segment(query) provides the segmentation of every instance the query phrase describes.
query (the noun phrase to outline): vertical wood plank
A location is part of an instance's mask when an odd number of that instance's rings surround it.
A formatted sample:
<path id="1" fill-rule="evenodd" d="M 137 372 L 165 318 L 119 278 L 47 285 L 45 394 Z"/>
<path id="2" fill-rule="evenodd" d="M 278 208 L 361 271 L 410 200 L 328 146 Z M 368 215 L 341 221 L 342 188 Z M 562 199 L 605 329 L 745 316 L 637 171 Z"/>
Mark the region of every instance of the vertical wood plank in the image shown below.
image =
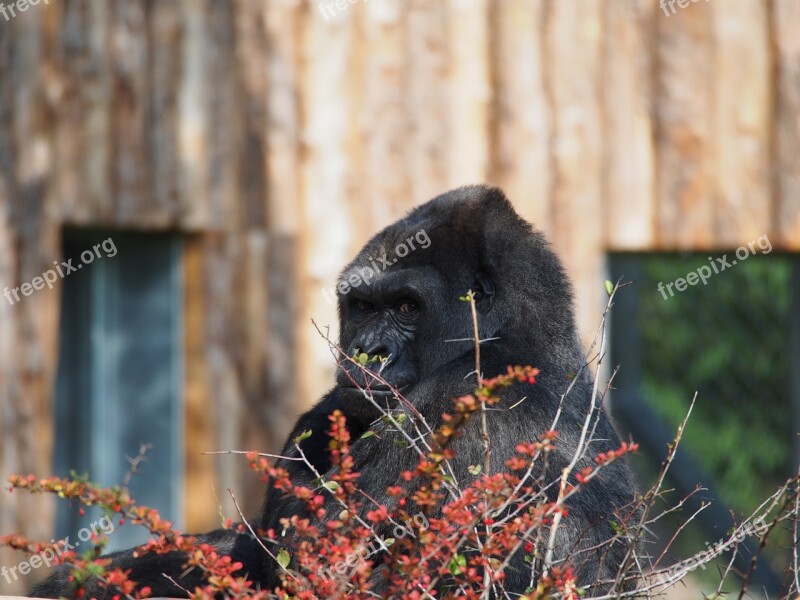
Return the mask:
<path id="1" fill-rule="evenodd" d="M 335 303 L 325 300 L 322 289 L 332 290 L 336 282 L 336 275 L 350 257 L 350 243 L 356 234 L 352 225 L 348 194 L 355 171 L 348 157 L 349 124 L 352 110 L 347 92 L 354 84 L 351 68 L 354 36 L 353 10 L 348 8 L 327 21 L 316 11 L 306 11 L 302 35 L 302 82 L 301 109 L 303 116 L 302 210 L 301 251 L 300 263 L 305 269 L 301 279 L 303 302 L 300 310 L 299 349 L 303 364 L 308 365 L 309 374 L 300 381 L 302 405 L 308 406 L 324 393 L 334 377 L 334 367 L 328 347 L 311 322 L 312 318 L 335 341 L 338 337 L 338 322 Z"/>
<path id="2" fill-rule="evenodd" d="M 669 16 L 659 11 L 657 20 L 656 113 L 657 192 L 659 245 L 662 250 L 710 248 L 714 243 L 713 228 L 714 220 L 712 154 L 713 150 L 712 123 L 713 98 L 714 60 L 711 11 L 708 4 L 700 3 L 681 8 Z"/>
<path id="3" fill-rule="evenodd" d="M 47 73 L 52 70 L 51 57 L 46 51 L 52 41 L 45 38 L 45 10 L 30 10 L 22 18 L 16 17 L 12 29 L 11 75 L 8 80 L 12 89 L 13 114 L 11 144 L 14 159 L 11 168 L 14 185 L 11 200 L 13 227 L 17 234 L 18 247 L 16 277 L 9 285 L 17 286 L 44 272 L 60 254 L 60 238 L 52 207 L 55 197 L 50 180 L 53 166 L 51 111 L 47 99 Z M 43 290 L 28 297 L 23 297 L 12 308 L 17 334 L 12 362 L 18 375 L 17 385 L 9 399 L 13 410 L 13 421 L 7 434 L 14 441 L 14 472 L 45 474 L 52 470 L 53 411 L 52 401 L 58 343 L 59 290 Z M 46 539 L 52 528 L 54 516 L 54 498 L 26 495 L 17 509 L 15 528 L 34 539 Z"/>
<path id="4" fill-rule="evenodd" d="M 447 0 L 448 31 L 447 36 L 450 62 L 449 75 L 448 127 L 450 144 L 448 152 L 449 164 L 448 188 L 484 182 L 488 179 L 490 166 L 489 149 L 489 114 L 491 98 L 488 0 Z"/>
<path id="5" fill-rule="evenodd" d="M 409 121 L 405 99 L 407 89 L 405 11 L 404 3 L 370 2 L 357 7 L 363 10 L 363 31 L 365 37 L 362 48 L 364 64 L 363 101 L 359 109 L 363 154 L 363 176 L 358 187 L 361 193 L 361 212 L 368 213 L 370 217 L 365 230 L 359 230 L 353 241 L 356 251 L 374 231 L 399 218 L 405 211 L 410 188 L 408 173 L 404 167 Z"/>
<path id="6" fill-rule="evenodd" d="M 542 34 L 544 26 L 545 0 L 499 0 L 494 3 L 493 59 L 494 85 L 493 120 L 496 144 L 493 149 L 492 181 L 501 186 L 523 216 L 544 232 L 552 229 L 551 214 L 552 168 L 550 152 L 551 121 L 552 117 L 544 82 L 544 42 Z"/>
<path id="7" fill-rule="evenodd" d="M 664 17 L 651 0 L 625 0 L 618 2 L 605 2 L 604 9 L 607 30 L 604 49 L 603 110 L 605 129 L 603 227 L 606 248 L 617 250 L 645 250 L 653 247 L 656 240 L 655 155 L 653 139 L 653 125 L 651 108 L 654 101 L 652 83 L 655 18 Z"/>
<path id="8" fill-rule="evenodd" d="M 0 430 L 4 432 L 0 439 L 0 472 L 7 474 L 20 470 L 19 444 L 22 431 L 17 407 L 20 400 L 20 376 L 16 349 L 19 339 L 17 328 L 18 311 L 4 297 L 0 297 Z M 14 117 L 12 85 L 1 85 L 0 90 L 0 287 L 13 287 L 17 285 L 18 238 L 12 212 L 14 198 L 17 192 L 14 174 L 14 154 L 12 124 Z M 19 530 L 21 517 L 25 504 L 23 494 L 4 494 L 0 495 L 0 531 L 7 532 Z M 13 38 L 11 26 L 0 27 L 0 80 L 7 82 L 12 81 L 13 67 L 11 52 Z M 19 554 L 9 549 L 0 549 L 1 564 L 13 564 Z M 23 593 L 21 585 L 10 589 L 12 593 Z"/>
<path id="9" fill-rule="evenodd" d="M 789 250 L 800 250 L 800 169 L 797 164 L 800 159 L 800 35 L 800 4 L 792 0 L 774 0 L 773 29 L 775 37 L 775 61 L 777 77 L 777 113 L 773 124 L 775 141 L 776 174 L 775 179 L 776 188 L 775 225 L 779 239 L 772 241 Z"/>
<path id="10" fill-rule="evenodd" d="M 207 11 L 199 6 L 197 0 L 179 0 L 184 34 L 182 38 L 181 53 L 182 68 L 178 94 L 178 120 L 180 221 L 185 227 L 197 229 L 209 224 L 211 219 L 210 176 L 208 171 L 210 151 L 209 147 L 210 127 L 209 88 L 212 84 L 206 76 L 206 66 L 209 60 L 210 47 L 205 40 L 206 21 L 208 17 Z"/>
<path id="11" fill-rule="evenodd" d="M 598 325 L 603 305 L 602 281 L 604 265 L 602 238 L 602 130 L 601 95 L 602 3 L 598 0 L 559 0 L 550 2 L 546 22 L 547 66 L 546 81 L 552 104 L 553 122 L 552 153 L 554 164 L 553 228 L 551 238 L 564 261 L 574 283 L 577 306 L 577 323 L 583 339 L 590 342 Z"/>
<path id="12" fill-rule="evenodd" d="M 180 2 L 152 2 L 147 5 L 148 64 L 147 69 L 148 83 L 147 151 L 148 169 L 151 174 L 149 193 L 160 214 L 160 221 L 166 224 L 177 224 L 180 215 L 179 158 L 179 146 L 178 129 L 179 125 L 178 84 L 181 78 L 182 66 L 181 46 L 183 38 L 183 24 L 181 18 Z"/>
<path id="13" fill-rule="evenodd" d="M 268 226 L 267 185 L 267 171 L 268 99 L 268 68 L 267 3 L 255 3 L 244 0 L 237 0 L 233 3 L 234 19 L 234 53 L 232 58 L 234 62 L 235 86 L 232 109 L 241 114 L 241 133 L 234 149 L 239 167 L 239 182 L 238 201 L 240 205 L 241 227 L 262 231 Z"/>
<path id="14" fill-rule="evenodd" d="M 240 151 L 243 139 L 244 117 L 247 106 L 236 81 L 234 8 L 236 4 L 204 0 L 208 17 L 205 23 L 203 42 L 206 48 L 206 60 L 202 75 L 205 79 L 208 107 L 208 160 L 210 213 L 207 226 L 227 228 L 244 228 L 246 213 L 240 202 L 240 163 L 247 159 Z"/>
<path id="15" fill-rule="evenodd" d="M 158 204 L 150 193 L 149 184 L 151 177 L 147 155 L 147 118 L 149 107 L 147 72 L 149 50 L 144 2 L 139 1 L 111 2 L 111 25 L 108 51 L 112 76 L 111 99 L 112 123 L 111 127 L 113 195 L 117 222 L 134 222 L 153 225 L 158 222 Z"/>
<path id="16" fill-rule="evenodd" d="M 773 104 L 769 28 L 769 17 L 766 3 L 761 0 L 740 0 L 732 3 L 713 3 L 709 5 L 712 12 L 714 29 L 714 79 L 706 84 L 714 89 L 714 145 L 713 149 L 714 197 L 714 243 L 718 246 L 736 248 L 770 231 L 771 221 L 771 206 L 770 165 L 771 161 L 770 126 Z"/>
<path id="17" fill-rule="evenodd" d="M 239 351 L 244 391 L 244 413 L 250 416 L 241 422 L 240 446 L 248 448 L 273 448 L 285 439 L 286 431 L 274 431 L 275 414 L 284 410 L 279 400 L 281 394 L 271 394 L 272 363 L 269 344 L 272 288 L 269 279 L 273 239 L 269 229 L 269 216 L 267 200 L 267 149 L 268 121 L 267 117 L 268 55 L 267 7 L 265 3 L 254 3 L 247 0 L 236 0 L 233 5 L 235 91 L 232 102 L 241 114 L 241 131 L 235 143 L 239 173 L 237 200 L 239 209 L 246 262 L 242 265 L 244 286 L 240 295 L 240 312 L 248 326 L 243 328 L 243 350 Z M 264 490 L 263 484 L 256 478 L 245 475 L 240 486 L 240 505 L 253 515 L 257 512 Z"/>
<path id="18" fill-rule="evenodd" d="M 83 224 L 99 220 L 113 220 L 114 198 L 112 191 L 112 121 L 111 106 L 112 84 L 109 49 L 111 25 L 111 4 L 79 0 L 58 6 L 59 11 L 56 31 L 58 36 L 57 57 L 57 76 L 59 83 L 55 99 L 58 109 L 55 113 L 56 120 L 55 143 L 56 162 L 54 184 L 59 191 L 58 213 L 63 221 L 74 224 Z"/>
<path id="19" fill-rule="evenodd" d="M 446 4 L 440 0 L 408 0 L 407 5 L 408 66 L 410 70 L 405 95 L 409 116 L 409 130 L 406 135 L 407 149 L 404 163 L 410 177 L 409 205 L 417 205 L 447 190 L 448 155 L 450 151 L 447 98 L 448 100 L 447 72 L 448 68 L 447 41 L 448 37 Z"/>
<path id="20" fill-rule="evenodd" d="M 301 91 L 301 31 L 303 12 L 300 0 L 278 0 L 266 4 L 267 51 L 266 62 L 268 73 L 267 96 L 267 199 L 269 243 L 270 247 L 267 280 L 269 288 L 269 321 L 268 354 L 270 358 L 268 390 L 270 405 L 274 407 L 268 427 L 274 441 L 286 436 L 302 407 L 297 395 L 299 374 L 295 365 L 304 363 L 298 349 L 298 333 L 302 325 L 298 318 L 298 307 L 302 290 L 298 275 L 302 267 L 299 256 L 300 214 L 302 200 L 301 189 L 301 120 L 299 98 Z"/>

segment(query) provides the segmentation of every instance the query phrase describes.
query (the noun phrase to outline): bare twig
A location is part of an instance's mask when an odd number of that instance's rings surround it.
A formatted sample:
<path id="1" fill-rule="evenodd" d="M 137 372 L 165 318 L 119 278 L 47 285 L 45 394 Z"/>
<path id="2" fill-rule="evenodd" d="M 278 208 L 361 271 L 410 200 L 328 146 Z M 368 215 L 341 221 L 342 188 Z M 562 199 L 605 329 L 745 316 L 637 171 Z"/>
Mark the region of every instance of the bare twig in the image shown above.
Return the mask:
<path id="1" fill-rule="evenodd" d="M 654 504 L 658 494 L 657 493 L 661 488 L 678 449 L 686 425 L 691 414 L 697 398 L 697 392 L 695 392 L 686 415 L 680 425 L 674 441 L 670 444 L 668 453 L 662 465 L 659 475 L 655 484 L 648 492 L 645 497 L 639 524 L 634 531 L 629 543 L 623 563 L 615 581 L 615 588 L 616 590 L 629 569 L 633 553 L 639 541 L 650 510 Z"/>
<path id="2" fill-rule="evenodd" d="M 137 456 L 133 458 L 126 456 L 126 458 L 130 464 L 130 466 L 122 482 L 122 487 L 126 489 L 134 474 L 138 472 L 139 465 L 145 460 L 145 456 L 148 451 L 152 449 L 152 445 L 147 443 L 140 444 Z"/>
<path id="3" fill-rule="evenodd" d="M 260 536 L 256 534 L 249 522 L 244 515 L 232 490 L 228 488 L 228 492 L 242 521 L 245 525 L 251 534 L 263 550 L 273 559 L 275 563 L 279 565 L 282 570 L 289 575 L 292 579 L 297 580 L 296 576 L 278 561 L 277 557 L 269 550 L 263 542 Z"/>

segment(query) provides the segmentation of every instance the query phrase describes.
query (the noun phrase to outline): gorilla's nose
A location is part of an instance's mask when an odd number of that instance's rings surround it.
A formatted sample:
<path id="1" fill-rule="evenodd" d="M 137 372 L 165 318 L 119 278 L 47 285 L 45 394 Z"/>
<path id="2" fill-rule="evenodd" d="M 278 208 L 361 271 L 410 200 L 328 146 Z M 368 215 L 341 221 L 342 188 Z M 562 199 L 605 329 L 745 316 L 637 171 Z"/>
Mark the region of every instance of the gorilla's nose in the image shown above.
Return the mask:
<path id="1" fill-rule="evenodd" d="M 354 344 L 353 353 L 360 354 L 366 354 L 371 364 L 377 363 L 378 367 L 388 368 L 396 359 L 398 352 L 397 344 L 390 340 L 379 336 L 365 336 Z"/>

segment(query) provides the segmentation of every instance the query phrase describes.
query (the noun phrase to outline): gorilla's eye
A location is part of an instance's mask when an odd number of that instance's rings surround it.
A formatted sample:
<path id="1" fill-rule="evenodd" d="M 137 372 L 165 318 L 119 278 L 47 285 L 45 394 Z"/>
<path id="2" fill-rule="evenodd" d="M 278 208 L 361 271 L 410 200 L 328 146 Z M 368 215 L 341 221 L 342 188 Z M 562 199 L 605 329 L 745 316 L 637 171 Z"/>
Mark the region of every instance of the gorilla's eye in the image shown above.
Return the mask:
<path id="1" fill-rule="evenodd" d="M 408 299 L 403 299 L 398 304 L 397 309 L 400 313 L 407 314 L 412 314 L 418 311 L 418 307 L 416 303 L 412 300 Z"/>
<path id="2" fill-rule="evenodd" d="M 353 304 L 355 308 L 359 311 L 366 312 L 374 310 L 374 305 L 370 302 L 366 300 L 360 299 L 356 299 Z"/>

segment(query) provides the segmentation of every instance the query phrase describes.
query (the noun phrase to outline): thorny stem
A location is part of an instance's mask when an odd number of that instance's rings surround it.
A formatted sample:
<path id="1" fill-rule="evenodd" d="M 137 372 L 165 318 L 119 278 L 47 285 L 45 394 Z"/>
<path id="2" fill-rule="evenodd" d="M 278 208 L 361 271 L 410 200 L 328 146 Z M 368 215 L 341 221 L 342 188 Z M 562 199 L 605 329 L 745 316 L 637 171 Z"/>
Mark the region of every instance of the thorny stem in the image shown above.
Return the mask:
<path id="1" fill-rule="evenodd" d="M 738 600 L 741 600 L 745 597 L 750 579 L 755 570 L 758 559 L 765 546 L 768 537 L 777 524 L 780 519 L 782 510 L 783 512 L 789 504 L 790 500 L 787 496 L 779 513 L 772 521 L 766 531 L 760 536 L 758 548 L 754 552 L 750 562 L 749 568 L 742 581 Z"/>
<path id="2" fill-rule="evenodd" d="M 256 534 L 249 522 L 244 515 L 232 490 L 228 488 L 228 492 L 241 519 L 251 534 L 263 550 L 272 558 L 274 562 L 280 566 L 283 571 L 289 575 L 293 579 L 297 581 L 296 576 L 280 563 L 277 558 L 266 546 L 263 542 L 260 536 Z"/>
<path id="3" fill-rule="evenodd" d="M 481 369 L 480 342 L 478 319 L 474 292 L 470 289 L 467 295 L 469 301 L 472 319 L 475 353 L 475 368 L 477 383 L 478 387 L 482 386 L 483 375 Z M 490 467 L 491 442 L 488 430 L 487 415 L 485 399 L 481 396 L 481 412 L 482 438 L 484 446 L 484 455 L 485 461 L 484 468 L 484 472 L 488 474 Z"/>
<path id="4" fill-rule="evenodd" d="M 480 389 L 483 378 L 481 369 L 480 342 L 478 319 L 474 291 L 469 290 L 467 296 L 470 306 L 471 316 L 472 320 L 475 354 L 475 369 L 477 385 Z M 481 393 L 480 397 L 481 407 L 481 421 L 482 439 L 484 447 L 484 473 L 488 475 L 490 471 L 491 441 L 488 431 L 487 415 L 485 398 Z M 484 569 L 484 592 L 482 597 L 488 598 L 491 589 L 489 569 Z M 491 533 L 489 525 L 485 525 L 485 532 L 488 540 Z M 488 506 L 488 492 L 484 492 L 484 506 Z"/>
<path id="5" fill-rule="evenodd" d="M 697 398 L 697 392 L 695 392 L 686 415 L 678 428 L 677 434 L 674 440 L 670 445 L 668 454 L 663 463 L 656 484 L 648 491 L 644 507 L 639 522 L 629 543 L 623 565 L 617 575 L 614 588 L 618 589 L 620 583 L 631 566 L 631 562 L 634 551 L 641 537 L 648 514 L 655 502 L 657 495 L 657 490 L 661 489 L 667 473 L 674 459 L 686 425 L 691 414 Z"/>
<path id="6" fill-rule="evenodd" d="M 370 531 L 372 535 L 378 542 L 381 549 L 388 552 L 388 547 L 380 536 L 376 533 L 372 527 L 368 524 L 354 511 L 353 516 L 358 523 Z M 306 456 L 304 452 L 299 444 L 295 444 L 295 447 L 303 459 L 306 465 L 320 482 L 325 482 L 324 478 Z M 351 511 L 351 507 L 337 496 L 328 486 L 321 485 L 334 499 L 341 506 L 347 511 Z"/>
<path id="7" fill-rule="evenodd" d="M 577 447 L 569 464 L 563 469 L 560 480 L 557 504 L 562 504 L 565 498 L 567 484 L 569 475 L 583 456 L 588 434 L 594 413 L 598 391 L 599 372 L 605 350 L 606 336 L 605 326 L 609 310 L 612 305 L 614 296 L 620 284 L 617 284 L 609 296 L 599 329 L 600 345 L 596 370 L 590 402 Z M 544 558 L 542 577 L 547 577 L 552 562 L 557 531 L 562 517 L 562 511 L 558 511 L 554 514 Z M 577 379 L 577 374 L 570 387 Z"/>

